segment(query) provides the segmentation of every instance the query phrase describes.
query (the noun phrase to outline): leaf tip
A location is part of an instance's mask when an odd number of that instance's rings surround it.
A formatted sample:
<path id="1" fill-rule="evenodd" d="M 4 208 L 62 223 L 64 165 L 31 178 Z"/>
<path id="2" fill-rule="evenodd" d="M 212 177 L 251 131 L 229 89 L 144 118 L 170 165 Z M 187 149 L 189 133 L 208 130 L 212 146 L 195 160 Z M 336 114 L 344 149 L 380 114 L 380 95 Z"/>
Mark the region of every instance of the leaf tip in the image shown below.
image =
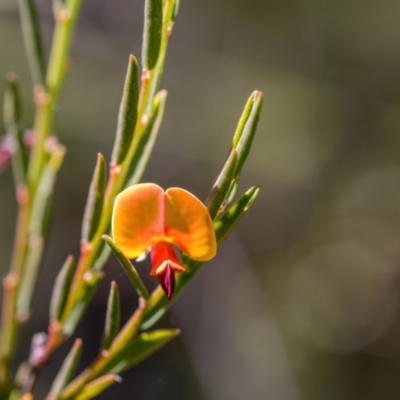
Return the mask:
<path id="1" fill-rule="evenodd" d="M 165 100 L 166 96 L 167 98 L 168 91 L 165 89 L 160 90 L 157 94 L 156 97 L 157 100 L 158 98 L 159 102 L 161 100 Z"/>

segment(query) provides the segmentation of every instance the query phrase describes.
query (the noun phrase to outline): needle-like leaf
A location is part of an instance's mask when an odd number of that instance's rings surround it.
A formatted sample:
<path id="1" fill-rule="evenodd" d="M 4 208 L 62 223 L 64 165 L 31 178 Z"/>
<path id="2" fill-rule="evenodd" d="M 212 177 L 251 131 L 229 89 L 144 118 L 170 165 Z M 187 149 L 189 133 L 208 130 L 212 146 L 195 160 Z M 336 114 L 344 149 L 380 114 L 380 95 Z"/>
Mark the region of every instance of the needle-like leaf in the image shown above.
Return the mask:
<path id="1" fill-rule="evenodd" d="M 112 238 L 106 235 L 101 236 L 105 242 L 108 244 L 120 263 L 128 277 L 134 286 L 139 296 L 145 299 L 149 299 L 149 295 L 148 291 L 136 270 L 132 264 L 124 255 L 121 251 L 116 245 Z"/>
<path id="2" fill-rule="evenodd" d="M 238 126 L 233 139 L 232 147 L 236 149 L 238 156 L 237 170 L 235 175 L 239 176 L 242 168 L 245 162 L 251 147 L 256 130 L 262 105 L 263 99 L 262 91 L 254 91 L 247 102 L 242 115 L 239 121 Z"/>
<path id="3" fill-rule="evenodd" d="M 112 155 L 112 162 L 119 166 L 123 162 L 131 145 L 135 129 L 137 119 L 138 111 L 139 83 L 139 69 L 136 58 L 131 54 L 129 61 L 119 112 L 116 137 Z"/>
<path id="4" fill-rule="evenodd" d="M 81 295 L 71 312 L 67 315 L 63 315 L 63 333 L 69 337 L 74 331 L 96 290 L 98 283 L 104 275 L 100 270 L 100 272 L 94 271 L 88 271 L 84 277 L 85 286 L 82 291 Z"/>
<path id="5" fill-rule="evenodd" d="M 174 9 L 173 11 L 171 20 L 174 21 L 176 20 L 178 13 L 180 4 L 180 0 L 175 0 Z"/>
<path id="6" fill-rule="evenodd" d="M 98 153 L 97 161 L 89 190 L 82 226 L 82 239 L 88 242 L 93 238 L 101 218 L 103 206 L 107 175 L 106 170 L 106 164 L 104 158 L 101 153 Z"/>
<path id="7" fill-rule="evenodd" d="M 17 77 L 13 72 L 6 75 L 7 85 L 4 98 L 3 118 L 5 127 L 6 127 L 8 133 L 12 139 L 15 147 L 15 151 L 12 157 L 14 177 L 17 184 L 24 184 L 26 181 L 26 174 L 28 159 L 28 154 L 23 141 L 22 118 L 22 98 L 20 85 Z"/>
<path id="8" fill-rule="evenodd" d="M 165 105 L 167 97 L 167 93 L 165 90 L 161 90 L 155 97 L 152 108 L 152 113 L 143 132 L 136 145 L 135 152 L 129 167 L 129 170 L 127 174 L 127 186 L 138 183 L 142 176 L 146 167 L 151 154 L 160 129 L 164 113 Z"/>
<path id="9" fill-rule="evenodd" d="M 103 349 L 108 350 L 119 330 L 120 324 L 120 299 L 118 287 L 114 280 L 111 284 L 110 294 L 108 300 L 106 316 L 104 332 L 102 346 Z"/>
<path id="10" fill-rule="evenodd" d="M 258 195 L 260 188 L 257 186 L 251 188 L 240 198 L 232 205 L 228 209 L 218 220 L 214 222 L 214 226 L 218 243 L 223 242 L 229 234 L 243 216 L 248 210 Z"/>
<path id="11" fill-rule="evenodd" d="M 66 385 L 70 382 L 78 366 L 81 357 L 82 349 L 82 339 L 76 339 L 75 342 L 68 355 L 65 359 L 59 372 L 56 377 L 50 390 L 49 397 L 56 399 L 62 391 Z"/>
<path id="12" fill-rule="evenodd" d="M 122 353 L 114 360 L 113 364 L 109 366 L 112 373 L 121 373 L 141 362 L 178 335 L 181 331 L 177 329 L 162 329 L 154 331 L 142 333 L 129 344 L 126 347 Z"/>
<path id="13" fill-rule="evenodd" d="M 148 70 L 152 70 L 156 64 L 159 56 L 162 37 L 163 19 L 163 0 L 146 0 L 145 5 L 145 22 L 143 39 L 142 58 L 143 67 Z"/>
<path id="14" fill-rule="evenodd" d="M 4 99 L 3 119 L 6 127 L 13 125 L 20 125 L 22 118 L 22 102 L 21 89 L 18 80 L 17 76 L 13 73 L 9 73 L 6 77 L 7 82 L 7 86 Z"/>
<path id="15" fill-rule="evenodd" d="M 237 153 L 235 149 L 231 149 L 230 153 L 226 162 L 211 191 L 206 199 L 205 204 L 208 208 L 212 219 L 216 217 L 220 209 L 223 205 L 231 187 L 235 175 L 237 163 Z"/>
<path id="16" fill-rule="evenodd" d="M 122 378 L 117 375 L 113 374 L 108 374 L 96 379 L 89 383 L 84 387 L 82 391 L 74 400 L 89 400 L 93 398 L 113 384 L 122 382 Z"/>
<path id="17" fill-rule="evenodd" d="M 50 306 L 50 320 L 59 320 L 61 317 L 67 300 L 73 277 L 75 269 L 75 264 L 73 256 L 69 255 L 63 265 L 60 271 L 57 276 L 53 290 L 52 295 Z"/>

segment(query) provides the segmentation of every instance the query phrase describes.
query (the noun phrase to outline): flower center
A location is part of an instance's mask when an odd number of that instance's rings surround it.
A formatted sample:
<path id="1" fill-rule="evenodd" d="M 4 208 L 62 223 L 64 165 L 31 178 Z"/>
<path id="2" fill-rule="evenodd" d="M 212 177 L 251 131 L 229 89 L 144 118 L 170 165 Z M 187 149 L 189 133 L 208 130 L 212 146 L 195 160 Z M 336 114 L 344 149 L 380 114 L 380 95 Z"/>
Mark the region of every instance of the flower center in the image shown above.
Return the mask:
<path id="1" fill-rule="evenodd" d="M 151 259 L 152 267 L 150 275 L 156 276 L 168 299 L 171 299 L 175 286 L 175 272 L 184 272 L 186 269 L 178 258 L 172 245 L 166 242 L 161 241 L 154 243 L 151 247 Z"/>

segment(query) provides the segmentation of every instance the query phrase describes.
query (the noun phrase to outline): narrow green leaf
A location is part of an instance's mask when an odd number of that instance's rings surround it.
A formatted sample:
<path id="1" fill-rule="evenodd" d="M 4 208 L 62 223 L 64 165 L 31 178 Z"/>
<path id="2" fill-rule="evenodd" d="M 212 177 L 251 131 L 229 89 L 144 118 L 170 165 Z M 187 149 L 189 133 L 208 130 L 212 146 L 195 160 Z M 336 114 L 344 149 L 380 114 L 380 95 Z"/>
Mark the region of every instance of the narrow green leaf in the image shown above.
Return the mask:
<path id="1" fill-rule="evenodd" d="M 81 357 L 82 351 L 82 339 L 76 339 L 73 346 L 70 351 L 68 355 L 65 359 L 60 370 L 55 379 L 50 390 L 50 395 L 53 398 L 57 398 L 62 391 L 71 380 L 78 366 Z"/>
<path id="2" fill-rule="evenodd" d="M 50 157 L 48 162 L 45 167 L 37 189 L 32 209 L 32 217 L 30 227 L 30 232 L 43 234 L 43 223 L 46 210 L 46 203 L 50 196 L 52 195 L 56 177 L 57 177 L 57 173 L 63 161 L 65 155 L 66 149 L 63 145 L 57 144 L 51 149 Z"/>
<path id="3" fill-rule="evenodd" d="M 176 20 L 178 13 L 180 4 L 180 0 L 175 0 L 174 8 L 171 20 L 174 22 Z"/>
<path id="4" fill-rule="evenodd" d="M 176 5 L 175 0 L 163 0 L 163 16 L 160 48 L 157 61 L 153 69 L 150 72 L 143 64 L 142 77 L 142 90 L 140 98 L 140 104 L 139 108 L 142 116 L 145 115 L 150 115 L 156 94 L 159 90 L 165 62 L 169 39 L 171 35 L 174 23 L 172 20 L 174 10 Z"/>
<path id="5" fill-rule="evenodd" d="M 134 152 L 127 176 L 126 186 L 129 186 L 138 183 L 141 179 L 153 149 L 163 118 L 167 94 L 165 90 L 158 92 L 154 100 L 151 114 L 148 122 L 143 132 L 135 146 L 135 152 Z"/>
<path id="6" fill-rule="evenodd" d="M 227 195 L 226 198 L 226 204 L 230 204 L 234 199 L 236 195 L 239 183 L 239 176 L 237 176 L 232 182 Z"/>
<path id="7" fill-rule="evenodd" d="M 106 164 L 104 158 L 101 153 L 98 153 L 96 165 L 90 186 L 82 225 L 82 239 L 89 242 L 93 237 L 100 221 L 103 207 L 104 196 L 106 185 L 107 174 L 106 169 Z"/>
<path id="8" fill-rule="evenodd" d="M 96 290 L 98 284 L 104 275 L 105 274 L 101 272 L 89 271 L 85 273 L 84 280 L 86 285 L 83 289 L 79 299 L 76 303 L 74 307 L 69 315 L 63 316 L 64 323 L 63 324 L 63 333 L 67 336 L 69 336 L 75 331 L 76 327 L 80 320 Z"/>
<path id="9" fill-rule="evenodd" d="M 226 239 L 226 238 L 242 217 L 247 211 L 251 206 L 258 195 L 260 189 L 257 185 L 248 190 L 241 198 L 228 208 L 228 210 L 214 223 L 214 227 L 216 232 L 217 242 L 219 243 Z"/>
<path id="10" fill-rule="evenodd" d="M 123 268 L 128 277 L 134 286 L 139 296 L 145 299 L 149 299 L 149 295 L 148 291 L 136 270 L 132 264 L 124 255 L 112 239 L 112 238 L 106 235 L 101 236 L 105 242 L 109 245 L 111 249 Z"/>
<path id="11" fill-rule="evenodd" d="M 112 155 L 112 162 L 119 166 L 123 162 L 131 145 L 135 129 L 137 119 L 138 111 L 139 85 L 139 69 L 136 58 L 131 54 L 129 61 L 124 87 L 123 94 L 120 106 L 118 120 L 116 137 Z"/>
<path id="12" fill-rule="evenodd" d="M 120 298 L 117 284 L 114 280 L 111 284 L 110 294 L 108 300 L 104 331 L 102 347 L 103 349 L 108 350 L 114 339 L 118 333 L 120 325 Z"/>
<path id="13" fill-rule="evenodd" d="M 174 338 L 181 332 L 177 329 L 163 329 L 150 332 L 146 332 L 142 333 L 129 344 L 125 348 L 113 361 L 113 363 L 109 365 L 109 371 L 112 373 L 121 373 L 131 368 L 147 358 Z"/>
<path id="14" fill-rule="evenodd" d="M 12 159 L 13 173 L 16 184 L 26 184 L 26 174 L 28 162 L 28 154 L 23 141 L 22 118 L 22 100 L 21 91 L 17 76 L 13 73 L 9 73 L 6 78 L 7 80 L 7 85 L 4 98 L 3 120 L 7 130 L 7 132 L 15 147 L 15 151 Z"/>
<path id="15" fill-rule="evenodd" d="M 140 297 L 138 307 L 120 331 L 115 339 L 112 344 L 109 350 L 112 355 L 118 354 L 123 351 L 136 335 L 137 334 L 143 319 L 144 311 L 146 306 L 146 302 Z"/>
<path id="16" fill-rule="evenodd" d="M 236 149 L 238 154 L 238 159 L 236 175 L 239 175 L 249 153 L 256 130 L 263 100 L 262 92 L 258 91 L 253 92 L 248 101 L 241 117 L 233 139 L 232 147 Z"/>
<path id="17" fill-rule="evenodd" d="M 228 193 L 231 187 L 235 175 L 237 163 L 237 153 L 235 149 L 231 149 L 230 153 L 226 162 L 223 168 L 205 202 L 205 204 L 208 208 L 212 219 L 216 217 L 221 207 L 224 203 Z"/>
<path id="18" fill-rule="evenodd" d="M 45 167 L 36 191 L 32 207 L 31 218 L 29 226 L 29 237 L 27 259 L 25 265 L 25 269 L 20 286 L 17 305 L 17 310 L 20 315 L 28 315 L 34 288 L 36 283 L 42 256 L 51 200 L 56 177 L 65 155 L 65 147 L 57 143 L 51 151 L 49 159 Z"/>
<path id="19" fill-rule="evenodd" d="M 53 290 L 52 295 L 50 306 L 50 320 L 59 320 L 61 317 L 65 307 L 73 278 L 75 270 L 75 264 L 73 256 L 69 255 L 63 265 L 60 271 L 57 276 Z"/>
<path id="20" fill-rule="evenodd" d="M 43 46 L 40 30 L 40 26 L 36 6 L 34 0 L 18 0 L 19 8 L 21 17 L 21 21 L 24 43 L 33 83 L 36 84 L 44 85 L 45 81 L 45 66 Z"/>
<path id="21" fill-rule="evenodd" d="M 19 125 L 22 120 L 22 99 L 20 85 L 17 76 L 13 73 L 8 73 L 6 77 L 7 82 L 7 86 L 4 99 L 4 103 L 3 118 L 5 126 L 7 127 L 11 125 Z"/>
<path id="22" fill-rule="evenodd" d="M 78 396 L 73 399 L 76 400 L 88 400 L 93 398 L 102 392 L 114 383 L 119 383 L 123 381 L 118 375 L 110 374 L 94 380 L 86 385 Z"/>
<path id="23" fill-rule="evenodd" d="M 146 0 L 145 7 L 145 21 L 143 38 L 142 57 L 142 66 L 148 70 L 152 70 L 156 64 L 159 56 L 162 37 L 163 19 L 163 0 Z"/>

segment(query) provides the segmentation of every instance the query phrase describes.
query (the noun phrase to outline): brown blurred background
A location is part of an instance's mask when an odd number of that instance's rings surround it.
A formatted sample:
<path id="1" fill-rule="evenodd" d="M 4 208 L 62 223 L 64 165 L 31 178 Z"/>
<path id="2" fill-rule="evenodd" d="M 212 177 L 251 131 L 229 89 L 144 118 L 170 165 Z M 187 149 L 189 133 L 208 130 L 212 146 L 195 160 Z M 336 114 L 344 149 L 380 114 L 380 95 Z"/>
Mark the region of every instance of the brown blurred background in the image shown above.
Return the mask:
<path id="1" fill-rule="evenodd" d="M 400 233 L 400 2 L 393 0 L 202 0 L 182 0 L 180 13 L 172 37 L 162 85 L 169 93 L 164 124 L 144 179 L 164 186 L 182 186 L 204 199 L 223 163 L 237 122 L 246 99 L 255 88 L 264 91 L 265 101 L 257 136 L 242 178 L 241 191 L 256 183 L 262 186 L 261 194 L 234 234 L 221 247 L 217 258 L 207 265 L 158 326 L 182 327 L 182 336 L 123 377 L 125 382 L 106 391 L 99 399 L 182 400 L 345 400 L 394 399 L 400 397 L 400 313 L 399 309 Z M 55 276 L 67 254 L 78 254 L 80 225 L 88 187 L 97 151 L 110 155 L 124 75 L 129 53 L 140 56 L 143 1 L 113 0 L 85 0 L 73 49 L 73 70 L 68 78 L 57 115 L 56 132 L 69 149 L 56 188 L 53 218 L 43 270 L 34 302 L 33 318 L 22 332 L 19 361 L 27 354 L 31 334 L 46 328 L 48 303 Z M 22 46 L 16 0 L 0 0 L 0 77 L 13 70 L 23 81 L 26 103 L 25 124 L 29 129 L 32 119 L 30 80 Z M 122 292 L 125 319 L 136 306 L 136 296 L 116 262 L 111 260 L 105 270 L 106 275 L 78 335 L 84 338 L 83 368 L 95 356 L 100 338 L 110 280 L 116 280 Z M 15 208 L 10 170 L 0 176 L 0 271 L 3 276 L 8 268 L 14 227 Z M 70 340 L 47 369 L 38 388 L 38 398 L 42 398 L 70 345 Z M 45 41 L 48 49 L 52 30 L 51 0 L 38 0 Z M 147 277 L 147 265 L 139 268 Z"/>

